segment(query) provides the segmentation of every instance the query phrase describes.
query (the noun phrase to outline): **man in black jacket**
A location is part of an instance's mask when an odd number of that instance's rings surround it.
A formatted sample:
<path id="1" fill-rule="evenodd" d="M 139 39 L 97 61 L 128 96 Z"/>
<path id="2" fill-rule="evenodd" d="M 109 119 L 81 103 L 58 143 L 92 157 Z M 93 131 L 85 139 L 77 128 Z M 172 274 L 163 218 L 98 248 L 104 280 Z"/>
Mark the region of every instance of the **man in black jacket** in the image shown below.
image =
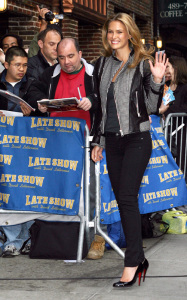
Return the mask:
<path id="1" fill-rule="evenodd" d="M 27 79 L 26 75 L 28 59 L 27 54 L 24 49 L 18 46 L 13 46 L 7 50 L 4 64 L 5 68 L 0 77 L 0 89 L 7 90 L 12 93 L 27 101 L 27 92 L 30 85 L 32 81 Z M 6 110 L 19 112 L 23 112 L 24 115 L 29 115 L 31 112 L 30 108 L 29 108 L 23 103 L 16 104 L 10 101 L 7 101 L 7 98 L 0 96 L 0 110 Z"/>
<path id="2" fill-rule="evenodd" d="M 27 91 L 31 81 L 27 79 L 25 74 L 27 69 L 27 65 L 28 59 L 27 54 L 24 49 L 18 46 L 14 46 L 9 48 L 6 53 L 4 67 L 5 65 L 5 70 L 2 72 L 0 80 L 0 89 L 7 90 L 18 96 L 19 96 L 25 100 L 27 99 Z M 20 254 L 19 250 L 22 246 L 23 242 L 28 239 L 29 235 L 28 231 L 33 221 L 29 221 L 21 224 L 12 225 L 8 226 L 1 226 L 5 234 L 7 239 L 3 246 L 2 257 L 13 257 Z M 0 96 L 0 113 L 0 117 L 7 113 L 1 111 L 2 110 L 17 112 L 23 112 L 24 115 L 30 115 L 31 109 L 24 103 L 15 103 L 8 101 L 6 97 Z"/>
<path id="3" fill-rule="evenodd" d="M 36 79 L 37 80 L 44 70 L 50 66 L 52 66 L 57 63 L 57 44 L 61 41 L 62 35 L 60 30 L 57 26 L 53 28 L 49 27 L 39 33 L 38 36 L 38 43 L 40 50 L 39 50 L 37 55 L 34 56 L 29 58 L 28 62 L 28 66 L 27 75 L 29 78 Z"/>

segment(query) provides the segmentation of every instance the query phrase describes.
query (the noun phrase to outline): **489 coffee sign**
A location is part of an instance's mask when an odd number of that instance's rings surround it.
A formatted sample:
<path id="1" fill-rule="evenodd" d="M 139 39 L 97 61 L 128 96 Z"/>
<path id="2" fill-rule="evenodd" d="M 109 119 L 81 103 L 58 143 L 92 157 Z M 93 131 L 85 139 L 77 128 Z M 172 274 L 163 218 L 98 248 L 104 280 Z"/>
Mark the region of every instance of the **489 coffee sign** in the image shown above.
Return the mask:
<path id="1" fill-rule="evenodd" d="M 180 0 L 176 1 L 168 0 L 159 0 L 158 3 L 158 20 L 159 24 L 181 23 L 187 23 L 187 0 Z"/>

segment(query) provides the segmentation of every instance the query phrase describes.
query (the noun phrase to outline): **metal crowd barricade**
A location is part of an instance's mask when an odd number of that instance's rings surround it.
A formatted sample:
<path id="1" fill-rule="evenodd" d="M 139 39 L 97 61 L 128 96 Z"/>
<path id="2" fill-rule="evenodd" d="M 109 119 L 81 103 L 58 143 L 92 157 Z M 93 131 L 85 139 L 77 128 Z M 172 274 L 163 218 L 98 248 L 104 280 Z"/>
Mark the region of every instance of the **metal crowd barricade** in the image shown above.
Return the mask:
<path id="1" fill-rule="evenodd" d="M 165 138 L 172 153 L 174 147 L 177 152 L 177 156 L 173 158 L 186 176 L 187 144 L 187 113 L 174 113 L 168 115 L 164 123 L 163 128 Z M 100 225 L 100 214 L 102 202 L 101 204 L 100 178 L 100 162 L 97 162 L 95 165 L 96 190 L 95 201 L 95 217 L 93 221 L 89 221 L 89 210 L 87 211 L 86 218 L 86 229 L 89 237 L 89 228 L 94 227 L 96 232 L 98 232 L 113 249 L 123 258 L 126 257 L 124 253 L 107 235 L 102 229 Z M 85 161 L 89 161 L 89 142 L 87 141 L 86 147 L 88 150 L 88 159 Z M 89 209 L 89 203 L 85 206 Z M 92 137 L 88 140 L 91 141 Z M 89 201 L 89 196 L 87 198 Z M 174 210 L 176 209 L 171 209 Z"/>
<path id="2" fill-rule="evenodd" d="M 100 162 L 96 162 L 95 167 L 96 191 L 95 198 L 95 218 L 92 220 L 90 220 L 90 143 L 92 138 L 89 134 L 89 130 L 87 126 L 85 128 L 85 155 L 84 178 L 84 194 L 85 198 L 84 213 L 81 212 L 77 215 L 80 219 L 80 226 L 78 243 L 77 254 L 77 263 L 82 262 L 82 256 L 84 237 L 84 233 L 86 230 L 87 242 L 90 238 L 90 228 L 94 226 L 95 232 L 99 233 L 112 248 L 124 259 L 125 254 L 108 236 L 102 229 L 100 225 L 101 198 L 100 183 Z M 166 140 L 168 144 L 171 151 L 174 145 L 178 150 L 177 157 L 174 158 L 183 172 L 186 176 L 187 142 L 187 113 L 174 113 L 168 115 L 164 123 L 164 127 L 163 128 Z M 3 211 L 3 213 L 30 213 L 27 211 L 20 211 L 2 210 L 0 208 L 0 213 Z M 31 211 L 32 214 L 42 214 L 39 212 Z"/>
<path id="3" fill-rule="evenodd" d="M 165 138 L 169 146 L 171 152 L 176 162 L 183 173 L 185 178 L 186 176 L 187 152 L 187 113 L 173 113 L 168 115 L 164 123 L 163 129 L 164 131 Z"/>
<path id="4" fill-rule="evenodd" d="M 96 230 L 114 250 L 123 258 L 125 257 L 125 255 L 123 251 L 111 240 L 101 228 L 100 223 L 100 214 L 101 200 L 100 183 L 100 162 L 97 162 L 95 167 L 96 181 L 96 207 L 95 224 Z"/>
<path id="5" fill-rule="evenodd" d="M 96 191 L 95 200 L 95 216 L 94 220 L 90 220 L 90 142 L 92 138 L 89 134 L 89 130 L 87 126 L 85 128 L 85 153 L 84 176 L 84 197 L 85 195 L 84 204 L 84 212 L 79 212 L 78 216 L 80 219 L 80 224 L 78 244 L 77 253 L 77 263 L 82 262 L 82 257 L 84 238 L 84 233 L 86 232 L 87 239 L 88 243 L 90 239 L 90 228 L 94 226 L 95 232 L 99 233 L 110 245 L 118 254 L 124 258 L 124 254 L 122 250 L 112 241 L 100 227 L 100 216 L 101 204 L 100 181 L 100 164 L 99 162 L 95 164 Z M 36 219 L 38 214 L 42 212 L 28 211 L 6 210 L 0 209 L 0 213 L 11 214 L 19 213 L 20 214 L 27 214 L 31 213 L 36 215 Z M 45 214 L 44 212 L 41 214 Z"/>
<path id="6" fill-rule="evenodd" d="M 87 227 L 86 232 L 88 232 L 89 224 L 89 175 L 89 161 L 90 163 L 89 154 L 89 131 L 87 126 L 86 124 L 85 131 L 85 172 L 84 188 L 85 192 L 85 201 L 84 212 L 79 212 L 78 216 L 80 219 L 80 224 L 79 235 L 77 253 L 77 258 L 76 262 L 78 263 L 82 262 L 82 254 L 83 250 L 84 236 L 85 226 Z M 36 219 L 37 217 L 37 213 L 41 215 L 41 212 L 29 211 L 6 210 L 1 209 L 0 208 L 0 213 L 13 214 L 17 213 L 22 214 L 30 214 L 28 213 L 36 214 Z M 44 211 L 42 214 L 45 214 Z"/>
<path id="7" fill-rule="evenodd" d="M 92 226 L 95 230 L 95 234 L 97 231 L 113 249 L 123 258 L 125 257 L 124 253 L 109 237 L 102 229 L 100 225 L 100 221 L 101 201 L 100 180 L 100 162 L 95 163 L 95 175 L 96 183 L 95 204 L 95 216 L 93 220 L 90 220 L 90 207 L 89 200 L 90 202 L 89 188 L 90 184 L 89 180 L 90 160 L 90 143 L 92 139 L 92 137 L 87 135 L 85 146 L 86 148 L 85 154 L 86 158 L 86 162 L 89 162 L 89 166 L 87 165 L 85 166 L 85 170 L 86 174 L 85 177 L 85 181 L 87 181 L 87 183 L 85 187 L 85 198 L 87 202 L 85 206 L 86 210 L 85 214 L 86 220 L 86 229 L 87 239 L 89 240 L 90 238 L 89 231 Z M 86 195 L 87 192 L 87 197 Z"/>

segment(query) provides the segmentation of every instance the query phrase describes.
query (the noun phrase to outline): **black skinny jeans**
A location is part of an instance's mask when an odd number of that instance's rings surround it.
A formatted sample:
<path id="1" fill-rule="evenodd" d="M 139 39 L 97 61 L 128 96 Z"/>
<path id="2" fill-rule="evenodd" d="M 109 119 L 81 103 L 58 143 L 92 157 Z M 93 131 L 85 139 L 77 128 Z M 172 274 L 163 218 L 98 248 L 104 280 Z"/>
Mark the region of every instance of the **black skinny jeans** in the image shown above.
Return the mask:
<path id="1" fill-rule="evenodd" d="M 123 137 L 119 136 L 106 136 L 106 156 L 108 172 L 120 212 L 121 220 L 127 244 L 125 255 L 125 266 L 130 267 L 138 266 L 144 259 L 144 254 L 142 245 L 141 222 L 141 218 L 138 203 L 138 194 L 142 178 L 150 157 L 152 149 L 152 143 L 149 131 L 130 134 Z"/>

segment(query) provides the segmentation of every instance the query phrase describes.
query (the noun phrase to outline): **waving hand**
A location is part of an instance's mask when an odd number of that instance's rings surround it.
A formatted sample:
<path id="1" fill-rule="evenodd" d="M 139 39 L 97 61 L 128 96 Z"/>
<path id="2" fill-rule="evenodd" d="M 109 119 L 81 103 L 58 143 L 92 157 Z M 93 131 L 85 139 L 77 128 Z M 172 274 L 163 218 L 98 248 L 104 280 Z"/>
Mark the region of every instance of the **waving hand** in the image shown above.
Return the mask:
<path id="1" fill-rule="evenodd" d="M 166 70 L 166 67 L 168 63 L 168 57 L 166 60 L 166 55 L 164 52 L 163 56 L 161 51 L 158 57 L 158 52 L 156 52 L 155 57 L 155 61 L 154 65 L 151 61 L 149 61 L 151 73 L 152 73 L 154 80 L 156 83 L 160 83 L 161 82 Z"/>

